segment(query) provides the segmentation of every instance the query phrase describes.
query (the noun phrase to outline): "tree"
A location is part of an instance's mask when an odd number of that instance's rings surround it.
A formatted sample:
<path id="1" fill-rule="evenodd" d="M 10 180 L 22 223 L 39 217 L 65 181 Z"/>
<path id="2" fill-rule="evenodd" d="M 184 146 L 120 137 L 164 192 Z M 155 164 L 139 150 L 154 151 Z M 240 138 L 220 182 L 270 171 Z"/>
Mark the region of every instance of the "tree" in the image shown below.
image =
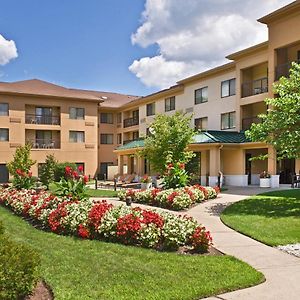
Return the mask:
<path id="1" fill-rule="evenodd" d="M 30 170 L 31 168 L 36 162 L 30 158 L 31 145 L 29 144 L 24 145 L 26 146 L 21 146 L 17 148 L 14 156 L 12 161 L 7 164 L 7 165 L 9 172 L 13 177 L 13 184 L 17 189 L 21 189 L 24 188 L 28 189 L 32 187 L 34 182 L 32 176 L 32 174 Z"/>
<path id="2" fill-rule="evenodd" d="M 58 163 L 54 156 L 55 155 L 49 154 L 51 155 L 47 155 L 46 158 L 45 163 L 41 166 L 40 175 L 40 179 L 43 184 L 48 188 L 50 183 L 55 181 L 55 173 L 57 166 Z"/>
<path id="3" fill-rule="evenodd" d="M 165 172 L 168 164 L 187 163 L 193 156 L 193 152 L 187 150 L 187 147 L 191 142 L 194 135 L 194 131 L 190 126 L 191 117 L 188 117 L 178 112 L 176 112 L 173 116 L 163 115 L 157 115 L 150 128 L 151 134 L 145 138 L 145 146 L 141 154 L 148 159 L 152 168 L 161 174 Z"/>
<path id="4" fill-rule="evenodd" d="M 259 115 L 259 118 L 261 118 L 262 122 L 258 124 L 252 124 L 250 130 L 246 131 L 246 136 L 256 142 L 265 142 L 268 144 L 273 145 L 277 152 L 278 159 L 289 158 L 300 158 L 300 64 L 292 63 L 292 67 L 290 70 L 290 74 L 289 78 L 281 77 L 278 83 L 273 84 L 274 92 L 278 97 L 265 99 L 265 101 L 269 108 L 266 114 Z"/>

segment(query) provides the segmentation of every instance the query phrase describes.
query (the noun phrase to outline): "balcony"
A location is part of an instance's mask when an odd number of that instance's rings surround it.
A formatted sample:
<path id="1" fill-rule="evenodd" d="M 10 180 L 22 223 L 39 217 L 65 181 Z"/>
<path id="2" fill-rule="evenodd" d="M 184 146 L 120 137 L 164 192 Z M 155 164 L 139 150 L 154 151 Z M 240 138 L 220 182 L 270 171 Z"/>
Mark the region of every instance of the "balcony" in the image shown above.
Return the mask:
<path id="1" fill-rule="evenodd" d="M 137 125 L 139 125 L 139 119 L 137 118 L 126 118 L 128 119 L 124 119 L 123 122 L 123 127 L 125 128 Z"/>
<path id="2" fill-rule="evenodd" d="M 123 141 L 123 145 L 127 144 L 134 141 L 139 140 L 139 138 L 135 138 L 137 139 L 133 139 L 125 140 Z"/>
<path id="3" fill-rule="evenodd" d="M 250 129 L 250 128 L 253 123 L 257 124 L 262 122 L 262 120 L 256 116 L 255 117 L 251 117 L 245 118 L 242 120 L 242 130 L 245 131 L 249 129 Z"/>
<path id="4" fill-rule="evenodd" d="M 277 65 L 275 69 L 275 80 L 279 80 L 282 76 L 287 77 L 289 77 L 289 71 L 292 66 L 292 62 L 300 63 L 300 60 L 295 60 L 286 63 Z"/>
<path id="5" fill-rule="evenodd" d="M 60 149 L 60 140 L 56 139 L 35 139 L 31 140 L 26 140 L 26 142 L 31 144 L 32 145 L 32 149 L 45 149 L 43 150 L 50 149 Z"/>
<path id="6" fill-rule="evenodd" d="M 242 84 L 242 98 L 251 96 L 268 92 L 268 79 L 269 78 L 265 77 L 263 78 L 262 78 L 246 82 Z"/>
<path id="7" fill-rule="evenodd" d="M 25 123 L 28 124 L 34 124 L 51 125 L 60 125 L 60 117 L 58 116 L 39 115 L 36 114 L 26 114 L 25 117 Z"/>

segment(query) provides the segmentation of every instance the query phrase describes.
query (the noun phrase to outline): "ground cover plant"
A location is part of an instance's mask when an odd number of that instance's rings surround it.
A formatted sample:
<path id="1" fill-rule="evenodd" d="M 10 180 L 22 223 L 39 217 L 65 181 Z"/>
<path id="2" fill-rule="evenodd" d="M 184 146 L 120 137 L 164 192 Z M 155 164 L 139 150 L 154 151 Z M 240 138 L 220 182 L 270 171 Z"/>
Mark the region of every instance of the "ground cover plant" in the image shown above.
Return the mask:
<path id="1" fill-rule="evenodd" d="M 41 277 L 51 286 L 56 300 L 79 300 L 86 299 L 125 300 L 129 299 L 142 300 L 146 299 L 159 300 L 190 300 L 217 294 L 236 289 L 243 288 L 260 283 L 263 279 L 263 275 L 244 263 L 232 257 L 224 256 L 179 255 L 172 252 L 160 252 L 142 248 L 122 245 L 93 240 L 84 240 L 38 230 L 5 208 L 0 206 L 0 219 L 4 221 L 7 234 L 18 242 L 29 244 L 40 254 L 42 263 L 41 268 Z"/>
<path id="2" fill-rule="evenodd" d="M 44 191 L 39 193 L 34 190 L 3 189 L 0 193 L 0 202 L 7 206 L 15 213 L 24 217 L 30 218 L 45 228 L 59 234 L 65 234 L 77 236 L 82 238 L 99 239 L 109 241 L 142 246 L 144 247 L 158 249 L 177 250 L 180 246 L 185 246 L 197 251 L 206 252 L 212 240 L 209 232 L 194 219 L 184 216 L 177 216 L 171 213 L 165 212 L 158 212 L 151 210 L 144 210 L 140 208 L 132 208 L 125 206 L 114 206 L 104 201 L 96 201 L 85 199 L 80 201 L 65 197 L 57 197 Z"/>
<path id="3" fill-rule="evenodd" d="M 181 210 L 186 209 L 192 206 L 193 204 L 202 202 L 206 200 L 216 198 L 219 192 L 218 188 L 205 187 L 197 185 L 187 187 L 174 189 L 168 189 L 164 190 L 155 188 L 156 189 L 140 190 L 135 190 L 131 189 L 119 191 L 118 196 L 120 200 L 125 201 L 128 197 L 134 202 L 144 204 L 175 210 Z"/>
<path id="4" fill-rule="evenodd" d="M 227 225 L 240 232 L 269 245 L 274 246 L 298 243 L 300 242 L 300 189 L 292 189 L 294 190 L 277 191 L 261 194 L 239 202 L 232 205 L 225 209 L 221 216 L 222 221 Z"/>

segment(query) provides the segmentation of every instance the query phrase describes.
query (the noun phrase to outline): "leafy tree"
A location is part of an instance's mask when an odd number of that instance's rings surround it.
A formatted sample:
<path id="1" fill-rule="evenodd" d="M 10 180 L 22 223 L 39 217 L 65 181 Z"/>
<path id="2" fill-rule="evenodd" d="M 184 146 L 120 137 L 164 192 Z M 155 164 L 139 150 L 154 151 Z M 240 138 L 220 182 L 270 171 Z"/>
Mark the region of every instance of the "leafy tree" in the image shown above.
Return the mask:
<path id="1" fill-rule="evenodd" d="M 58 163 L 54 156 L 55 155 L 49 154 L 51 155 L 47 155 L 46 158 L 45 163 L 41 166 L 40 175 L 40 179 L 43 184 L 48 187 L 50 183 L 55 181 L 55 172 Z"/>
<path id="2" fill-rule="evenodd" d="M 179 164 L 186 164 L 194 155 L 192 151 L 188 151 L 187 147 L 191 142 L 194 135 L 194 131 L 190 126 L 191 117 L 188 117 L 178 112 L 171 116 L 165 115 L 157 115 L 154 121 L 151 125 L 151 134 L 145 138 L 145 147 L 140 153 L 148 159 L 153 169 L 161 174 L 165 174 L 171 164 L 176 167 Z"/>
<path id="3" fill-rule="evenodd" d="M 25 188 L 28 189 L 32 187 L 34 183 L 30 169 L 37 162 L 30 158 L 31 145 L 29 144 L 24 145 L 26 146 L 21 146 L 17 148 L 14 156 L 12 161 L 7 164 L 7 165 L 9 172 L 13 177 L 13 186 L 19 189 Z"/>
<path id="4" fill-rule="evenodd" d="M 300 64 L 293 63 L 290 72 L 289 78 L 282 77 L 279 81 L 273 85 L 274 91 L 278 96 L 274 98 L 271 98 L 264 100 L 269 107 L 267 114 L 262 114 L 258 116 L 262 121 L 261 123 L 252 125 L 250 130 L 245 133 L 252 141 L 261 142 L 265 142 L 268 144 L 273 145 L 276 150 L 279 159 L 286 158 L 300 158 Z"/>

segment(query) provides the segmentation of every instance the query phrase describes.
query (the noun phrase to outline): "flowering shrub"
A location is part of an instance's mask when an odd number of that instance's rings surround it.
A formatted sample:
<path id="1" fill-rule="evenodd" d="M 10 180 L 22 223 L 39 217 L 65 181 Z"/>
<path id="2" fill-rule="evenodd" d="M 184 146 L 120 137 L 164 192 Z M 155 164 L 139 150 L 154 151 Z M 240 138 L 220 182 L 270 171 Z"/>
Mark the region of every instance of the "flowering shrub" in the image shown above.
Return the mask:
<path id="1" fill-rule="evenodd" d="M 146 175 L 141 178 L 141 183 L 151 183 L 152 182 L 152 178 L 149 176 Z"/>
<path id="2" fill-rule="evenodd" d="M 69 166 L 65 166 L 65 177 L 62 177 L 57 185 L 57 188 L 55 192 L 56 195 L 62 197 L 69 197 L 73 199 L 74 200 L 78 200 L 87 198 L 86 187 L 86 183 L 88 182 L 88 178 L 87 176 L 82 174 L 83 172 L 83 167 L 79 166 L 77 170 L 76 170 Z"/>
<path id="3" fill-rule="evenodd" d="M 133 208 L 125 206 L 114 206 L 104 201 L 85 200 L 79 201 L 72 201 L 68 198 L 60 198 L 43 191 L 38 194 L 35 190 L 26 190 L 4 189 L 0 191 L 0 203 L 10 207 L 16 214 L 28 217 L 37 222 L 43 227 L 59 234 L 66 234 L 78 236 L 84 239 L 97 239 L 141 246 L 156 249 L 164 249 L 175 250 L 182 246 L 186 246 L 193 250 L 205 252 L 212 242 L 209 232 L 202 227 L 192 218 L 185 216 L 177 216 L 168 212 L 159 212 L 152 210 L 146 210 L 139 208 Z"/>
<path id="4" fill-rule="evenodd" d="M 195 203 L 199 203 L 203 201 L 208 199 L 212 199 L 216 198 L 219 192 L 218 188 L 205 187 L 198 185 L 193 186 L 175 189 L 171 189 L 163 190 L 155 188 L 142 191 L 143 190 L 134 190 L 130 189 L 126 190 L 121 190 L 118 194 L 119 199 L 123 201 L 128 197 L 131 197 L 132 201 L 138 203 L 151 205 L 170 209 L 175 210 L 180 210 L 188 208 Z"/>
<path id="5" fill-rule="evenodd" d="M 187 172 L 185 169 L 185 164 L 180 162 L 176 163 L 168 163 L 166 167 L 165 175 L 163 177 L 163 185 L 165 189 L 176 188 L 184 187 L 187 185 L 189 177 Z"/>

